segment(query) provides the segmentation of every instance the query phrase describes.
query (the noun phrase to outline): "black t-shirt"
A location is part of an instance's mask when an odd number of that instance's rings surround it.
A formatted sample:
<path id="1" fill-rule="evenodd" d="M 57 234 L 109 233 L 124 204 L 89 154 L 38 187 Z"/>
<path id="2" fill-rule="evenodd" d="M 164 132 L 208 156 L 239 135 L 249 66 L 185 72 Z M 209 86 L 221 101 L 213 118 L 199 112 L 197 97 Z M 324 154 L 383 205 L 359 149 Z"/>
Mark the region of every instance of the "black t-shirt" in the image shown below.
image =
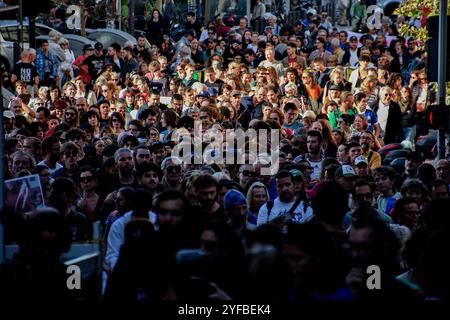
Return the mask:
<path id="1" fill-rule="evenodd" d="M 23 80 L 26 84 L 31 86 L 34 85 L 34 79 L 37 75 L 38 77 L 38 72 L 37 67 L 30 63 L 24 63 L 22 62 L 15 65 L 13 70 L 13 74 L 16 75 L 18 80 Z"/>
<path id="2" fill-rule="evenodd" d="M 197 20 L 194 23 L 186 22 L 185 25 L 186 30 L 194 30 L 196 38 L 199 38 L 201 34 L 202 28 L 203 27 L 201 23 Z"/>
<path id="3" fill-rule="evenodd" d="M 83 65 L 87 65 L 89 70 L 89 75 L 90 75 L 92 80 L 93 80 L 97 77 L 98 73 L 102 68 L 104 64 L 105 57 L 103 55 L 99 57 L 94 54 L 90 56 L 83 60 Z"/>

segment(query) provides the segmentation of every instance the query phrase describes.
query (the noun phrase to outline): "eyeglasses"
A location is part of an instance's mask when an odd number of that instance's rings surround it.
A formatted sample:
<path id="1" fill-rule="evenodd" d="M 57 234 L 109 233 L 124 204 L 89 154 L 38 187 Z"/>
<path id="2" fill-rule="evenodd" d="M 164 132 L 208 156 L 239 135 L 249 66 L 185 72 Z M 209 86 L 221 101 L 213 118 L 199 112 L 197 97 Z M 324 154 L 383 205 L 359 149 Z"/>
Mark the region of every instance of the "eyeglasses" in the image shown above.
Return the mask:
<path id="1" fill-rule="evenodd" d="M 113 81 L 119 81 L 119 78 L 112 78 L 114 79 L 110 79 Z"/>
<path id="2" fill-rule="evenodd" d="M 45 104 L 43 103 L 35 103 L 36 106 L 42 106 Z"/>
<path id="3" fill-rule="evenodd" d="M 393 95 L 389 93 L 388 93 L 383 95 L 386 97 L 388 97 L 389 95 L 389 97 Z"/>
<path id="4" fill-rule="evenodd" d="M 65 115 L 68 116 L 76 116 L 76 114 L 71 112 L 67 113 L 66 111 Z"/>
<path id="5" fill-rule="evenodd" d="M 93 180 L 93 176 L 87 176 L 85 177 L 81 177 L 79 178 L 80 182 L 92 182 Z"/>
<path id="6" fill-rule="evenodd" d="M 105 90 L 101 90 L 101 92 L 108 92 L 110 90 L 107 89 L 103 89 Z"/>
<path id="7" fill-rule="evenodd" d="M 120 120 L 116 118 L 114 118 L 110 121 L 115 122 L 120 122 Z M 137 131 L 136 128 L 135 130 Z M 133 130 L 132 129 L 132 131 L 133 131 Z"/>

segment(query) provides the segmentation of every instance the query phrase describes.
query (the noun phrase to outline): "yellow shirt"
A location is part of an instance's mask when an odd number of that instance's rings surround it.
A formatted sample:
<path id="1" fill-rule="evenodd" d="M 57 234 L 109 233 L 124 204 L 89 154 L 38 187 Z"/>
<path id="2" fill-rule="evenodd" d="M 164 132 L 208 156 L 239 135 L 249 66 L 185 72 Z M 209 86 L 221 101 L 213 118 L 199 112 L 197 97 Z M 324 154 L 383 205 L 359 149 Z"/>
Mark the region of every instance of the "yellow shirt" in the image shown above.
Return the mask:
<path id="1" fill-rule="evenodd" d="M 368 165 L 370 169 L 373 169 L 378 167 L 381 166 L 381 157 L 379 153 L 375 151 L 372 150 L 364 153 L 363 152 L 363 156 L 367 158 L 369 162 L 369 165 Z M 372 155 L 370 159 L 369 160 L 369 155 L 372 151 Z"/>

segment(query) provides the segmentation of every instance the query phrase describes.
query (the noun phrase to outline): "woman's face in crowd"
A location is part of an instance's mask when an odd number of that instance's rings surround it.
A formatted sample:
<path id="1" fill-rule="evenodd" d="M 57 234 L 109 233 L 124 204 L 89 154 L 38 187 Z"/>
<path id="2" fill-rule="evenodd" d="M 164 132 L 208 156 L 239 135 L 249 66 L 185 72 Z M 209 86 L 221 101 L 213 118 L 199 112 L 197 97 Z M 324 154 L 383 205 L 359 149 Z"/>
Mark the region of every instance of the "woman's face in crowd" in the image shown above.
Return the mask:
<path id="1" fill-rule="evenodd" d="M 75 96 L 76 90 L 74 86 L 71 85 L 67 87 L 65 92 L 67 97 L 73 98 Z"/>
<path id="2" fill-rule="evenodd" d="M 98 140 L 100 141 L 97 141 L 95 145 L 96 153 L 99 156 L 101 156 L 104 149 L 106 145 L 104 141 L 102 140 Z"/>
<path id="3" fill-rule="evenodd" d="M 317 131 L 321 133 L 322 133 L 323 129 L 322 124 L 319 122 L 317 121 L 313 123 L 310 129 L 311 130 Z"/>
<path id="4" fill-rule="evenodd" d="M 251 205 L 254 209 L 259 209 L 263 204 L 267 202 L 267 195 L 263 187 L 256 187 L 254 188 L 253 189 L 253 195 Z"/>
<path id="5" fill-rule="evenodd" d="M 357 131 L 362 130 L 363 123 L 363 119 L 362 121 L 361 117 L 357 116 L 354 121 L 353 126 Z"/>
<path id="6" fill-rule="evenodd" d="M 98 123 L 97 117 L 95 116 L 90 116 L 88 119 L 88 123 L 94 127 L 97 127 Z"/>

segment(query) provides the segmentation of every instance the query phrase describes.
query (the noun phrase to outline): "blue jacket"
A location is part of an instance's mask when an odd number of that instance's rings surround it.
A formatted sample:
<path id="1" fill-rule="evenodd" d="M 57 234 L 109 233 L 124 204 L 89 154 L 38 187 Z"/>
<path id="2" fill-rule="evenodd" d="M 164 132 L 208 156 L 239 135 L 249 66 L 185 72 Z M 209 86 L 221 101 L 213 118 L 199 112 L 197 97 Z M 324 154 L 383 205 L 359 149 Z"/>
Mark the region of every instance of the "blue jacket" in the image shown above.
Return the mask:
<path id="1" fill-rule="evenodd" d="M 45 79 L 45 68 L 46 62 L 48 62 L 51 76 L 55 77 L 56 78 L 58 74 L 58 70 L 59 64 L 57 57 L 53 54 L 49 52 L 47 56 L 41 51 L 39 51 L 37 55 L 36 61 L 36 65 L 38 70 L 40 80 L 44 81 Z"/>

